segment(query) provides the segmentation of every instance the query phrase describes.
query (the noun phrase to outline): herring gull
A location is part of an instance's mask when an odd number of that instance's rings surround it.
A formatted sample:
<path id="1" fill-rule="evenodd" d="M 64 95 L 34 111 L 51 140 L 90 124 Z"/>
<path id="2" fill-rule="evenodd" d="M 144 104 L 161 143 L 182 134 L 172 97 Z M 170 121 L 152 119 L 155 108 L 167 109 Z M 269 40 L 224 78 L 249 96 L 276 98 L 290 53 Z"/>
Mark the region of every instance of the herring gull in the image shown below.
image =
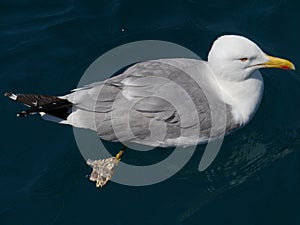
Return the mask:
<path id="1" fill-rule="evenodd" d="M 14 94 L 9 92 L 5 95 L 30 107 L 29 109 L 18 114 L 20 116 L 39 113 L 44 119 L 95 131 L 101 139 L 114 142 L 135 143 L 152 146 L 168 147 L 177 146 L 186 146 L 203 143 L 229 133 L 247 124 L 251 119 L 257 110 L 262 98 L 264 86 L 263 78 L 258 69 L 263 68 L 277 68 L 294 70 L 295 66 L 290 61 L 265 54 L 255 43 L 245 37 L 234 35 L 226 35 L 218 38 L 213 44 L 209 52 L 207 61 L 184 58 L 176 58 L 152 60 L 136 63 L 117 76 L 76 89 L 64 96 L 49 96 L 30 94 Z M 117 156 L 105 161 L 89 161 L 88 164 L 94 167 L 91 179 L 97 181 L 97 186 L 103 186 L 111 177 L 113 167 L 117 164 L 124 149 Z"/>

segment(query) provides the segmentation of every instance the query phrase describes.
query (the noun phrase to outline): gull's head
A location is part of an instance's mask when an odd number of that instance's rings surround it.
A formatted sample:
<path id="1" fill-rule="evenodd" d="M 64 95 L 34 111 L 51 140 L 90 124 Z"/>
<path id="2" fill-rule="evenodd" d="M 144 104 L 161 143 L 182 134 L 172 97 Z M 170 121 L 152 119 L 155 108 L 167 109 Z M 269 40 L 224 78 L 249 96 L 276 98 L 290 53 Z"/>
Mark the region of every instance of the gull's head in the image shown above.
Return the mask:
<path id="1" fill-rule="evenodd" d="M 244 37 L 235 35 L 226 35 L 218 38 L 213 44 L 208 56 L 208 63 L 210 67 L 214 74 L 222 79 L 232 81 L 240 81 L 245 80 L 250 77 L 253 72 L 258 69 L 263 68 L 275 68 L 288 69 L 295 70 L 295 66 L 290 61 L 283 59 L 275 57 L 270 56 L 264 53 L 255 43 L 248 39 Z"/>

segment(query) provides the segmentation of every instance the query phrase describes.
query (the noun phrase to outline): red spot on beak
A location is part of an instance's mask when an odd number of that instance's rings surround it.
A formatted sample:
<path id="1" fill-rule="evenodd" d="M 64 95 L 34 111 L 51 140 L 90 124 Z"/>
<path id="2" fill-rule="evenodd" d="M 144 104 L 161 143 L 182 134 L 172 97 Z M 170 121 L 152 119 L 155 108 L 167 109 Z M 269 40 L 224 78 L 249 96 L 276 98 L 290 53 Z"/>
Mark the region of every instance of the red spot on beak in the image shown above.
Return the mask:
<path id="1" fill-rule="evenodd" d="M 281 66 L 281 69 L 287 70 L 292 69 L 290 67 L 286 66 Z"/>

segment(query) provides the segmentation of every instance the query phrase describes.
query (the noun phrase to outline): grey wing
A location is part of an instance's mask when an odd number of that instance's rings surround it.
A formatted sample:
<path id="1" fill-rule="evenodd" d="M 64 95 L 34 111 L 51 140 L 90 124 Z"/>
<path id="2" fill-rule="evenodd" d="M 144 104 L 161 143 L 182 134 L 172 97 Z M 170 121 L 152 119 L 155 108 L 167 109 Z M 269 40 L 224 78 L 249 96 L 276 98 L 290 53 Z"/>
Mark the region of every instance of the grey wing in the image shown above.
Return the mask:
<path id="1" fill-rule="evenodd" d="M 210 136 L 217 136 L 221 129 L 217 128 L 212 135 L 211 130 L 211 107 L 218 111 L 217 114 L 227 113 L 219 109 L 221 102 L 215 97 L 204 76 L 199 76 L 205 68 L 205 63 L 199 60 L 183 59 L 167 59 L 165 60 L 156 60 L 139 63 L 126 70 L 123 74 L 109 79 L 104 82 L 95 83 L 76 90 L 68 96 L 68 100 L 74 103 L 73 111 L 68 119 L 74 125 L 79 127 L 88 128 L 96 131 L 101 138 L 110 141 L 119 141 L 132 142 L 154 146 L 171 146 L 180 144 L 185 145 L 207 141 Z M 206 96 L 210 96 L 210 101 Z"/>

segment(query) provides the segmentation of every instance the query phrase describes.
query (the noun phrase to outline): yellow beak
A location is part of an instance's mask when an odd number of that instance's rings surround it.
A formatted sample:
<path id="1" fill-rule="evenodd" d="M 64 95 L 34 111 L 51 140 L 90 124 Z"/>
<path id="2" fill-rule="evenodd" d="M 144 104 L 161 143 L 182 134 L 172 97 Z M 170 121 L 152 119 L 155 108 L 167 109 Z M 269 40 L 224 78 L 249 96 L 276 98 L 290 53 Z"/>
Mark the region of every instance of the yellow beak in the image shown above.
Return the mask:
<path id="1" fill-rule="evenodd" d="M 267 54 L 267 58 L 270 60 L 265 63 L 261 64 L 263 67 L 268 68 L 278 68 L 288 70 L 295 70 L 295 67 L 293 63 L 285 59 L 277 58 L 278 57 L 268 56 Z"/>

